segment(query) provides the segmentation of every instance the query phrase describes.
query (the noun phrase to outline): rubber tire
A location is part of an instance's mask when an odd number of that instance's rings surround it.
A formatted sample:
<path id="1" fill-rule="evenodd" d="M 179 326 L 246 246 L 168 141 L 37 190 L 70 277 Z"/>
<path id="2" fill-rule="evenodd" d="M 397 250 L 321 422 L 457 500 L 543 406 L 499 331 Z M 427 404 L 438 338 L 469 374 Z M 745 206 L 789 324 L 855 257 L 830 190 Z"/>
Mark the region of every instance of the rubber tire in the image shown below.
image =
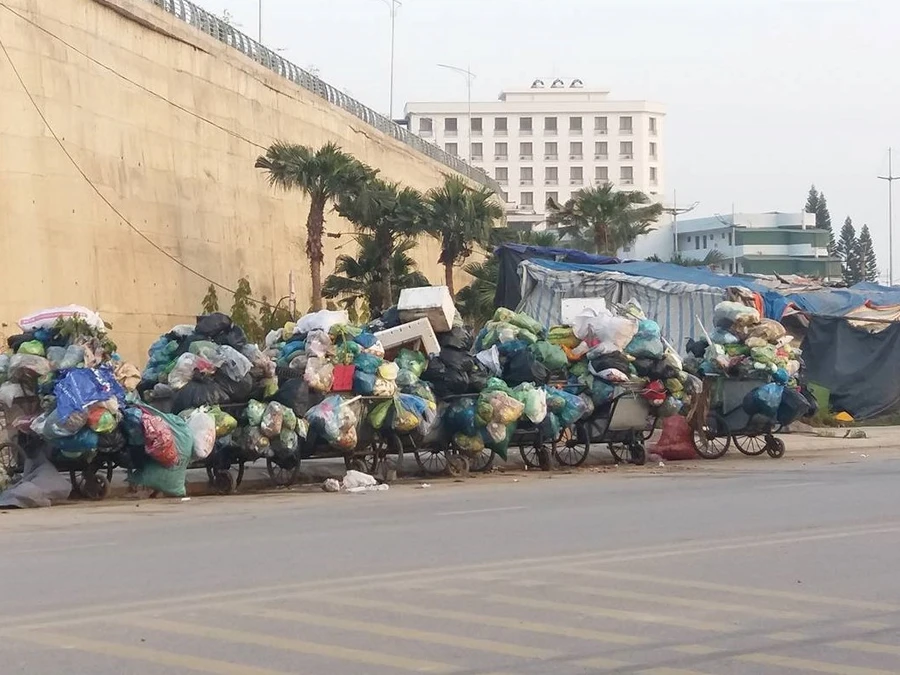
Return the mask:
<path id="1" fill-rule="evenodd" d="M 519 448 L 520 455 L 526 468 L 531 469 L 540 469 L 539 454 L 539 449 L 533 445 L 525 446 L 524 445 Z"/>
<path id="2" fill-rule="evenodd" d="M 485 473 L 490 471 L 493 466 L 497 454 L 492 450 L 486 448 L 476 455 L 475 457 L 469 458 L 469 471 L 475 473 Z"/>
<path id="3" fill-rule="evenodd" d="M 746 449 L 747 441 L 739 441 L 739 439 L 761 438 L 757 436 L 752 437 L 748 436 L 744 436 L 732 435 L 732 441 L 735 447 L 743 454 L 747 456 L 758 456 L 763 454 L 767 451 L 768 443 L 767 439 L 764 441 L 759 449 L 753 451 Z"/>
<path id="4" fill-rule="evenodd" d="M 448 470 L 448 461 L 447 451 L 428 447 L 419 449 L 418 447 L 414 451 L 414 457 L 421 471 L 427 476 L 435 476 L 446 475 Z M 425 458 L 433 458 L 438 455 L 442 456 L 442 460 L 438 462 L 430 462 L 426 465 Z"/>
<path id="5" fill-rule="evenodd" d="M 230 470 L 216 470 L 210 482 L 210 486 L 217 494 L 224 495 L 229 495 L 234 493 L 236 486 L 235 479 Z"/>
<path id="6" fill-rule="evenodd" d="M 636 466 L 645 466 L 647 457 L 645 447 L 642 441 L 636 441 L 629 445 L 629 449 L 631 456 L 631 462 Z"/>
<path id="7" fill-rule="evenodd" d="M 783 457 L 786 449 L 785 443 L 779 438 L 772 436 L 766 446 L 766 451 L 771 458 L 776 459 Z"/>
<path id="8" fill-rule="evenodd" d="M 701 458 L 711 460 L 720 458 L 726 454 L 732 441 L 728 426 L 723 417 L 718 413 L 713 413 L 717 434 L 714 438 L 708 440 L 718 440 L 724 438 L 725 440 L 723 447 L 719 450 L 707 451 L 708 446 L 698 442 L 698 437 L 702 432 L 698 429 L 693 430 L 692 437 L 692 443 L 696 452 Z"/>
<path id="9" fill-rule="evenodd" d="M 102 501 L 109 495 L 111 487 L 109 482 L 105 475 L 99 473 L 83 472 L 78 489 L 79 494 L 84 498 L 91 501 Z"/>
<path id="10" fill-rule="evenodd" d="M 266 466 L 269 477 L 275 487 L 290 487 L 296 483 L 300 473 L 300 461 L 293 457 L 294 464 L 290 467 L 284 467 L 278 464 L 271 458 L 266 457 Z M 280 481 L 278 476 L 279 472 L 281 476 Z"/>
<path id="11" fill-rule="evenodd" d="M 582 425 L 575 426 L 575 436 L 567 443 L 563 443 L 561 438 L 557 443 L 554 453 L 556 462 L 561 466 L 572 468 L 580 467 L 586 460 L 590 452 L 590 444 L 586 430 Z M 578 446 L 583 446 L 584 450 L 581 454 L 577 455 L 577 459 L 573 462 L 566 461 L 570 455 L 560 451 L 560 446 L 565 449 L 575 450 Z M 573 441 L 577 442 L 573 448 L 567 444 Z M 566 460 L 562 459 L 566 456 Z"/>

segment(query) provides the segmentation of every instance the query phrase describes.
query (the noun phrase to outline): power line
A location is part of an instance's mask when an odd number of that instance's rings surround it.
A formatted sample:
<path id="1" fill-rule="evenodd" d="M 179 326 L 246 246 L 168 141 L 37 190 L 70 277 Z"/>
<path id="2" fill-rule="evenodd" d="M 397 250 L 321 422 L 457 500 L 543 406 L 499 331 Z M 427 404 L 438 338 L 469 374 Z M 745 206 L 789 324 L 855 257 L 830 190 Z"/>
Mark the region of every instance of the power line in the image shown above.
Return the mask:
<path id="1" fill-rule="evenodd" d="M 60 138 L 51 125 L 29 90 L 6 47 L 5 43 L 0 38 L 0 47 L 23 91 L 50 134 L 73 166 L 93 191 L 107 206 L 121 220 L 134 232 L 159 252 L 184 269 L 214 286 L 233 295 L 236 291 L 214 280 L 188 265 L 167 251 L 155 242 L 132 223 L 99 189 L 81 167 L 65 146 Z M 247 298 L 250 302 L 260 305 L 267 304 L 252 298 Z M 10 9 L 5 5 L 1 5 L 7 9 Z"/>

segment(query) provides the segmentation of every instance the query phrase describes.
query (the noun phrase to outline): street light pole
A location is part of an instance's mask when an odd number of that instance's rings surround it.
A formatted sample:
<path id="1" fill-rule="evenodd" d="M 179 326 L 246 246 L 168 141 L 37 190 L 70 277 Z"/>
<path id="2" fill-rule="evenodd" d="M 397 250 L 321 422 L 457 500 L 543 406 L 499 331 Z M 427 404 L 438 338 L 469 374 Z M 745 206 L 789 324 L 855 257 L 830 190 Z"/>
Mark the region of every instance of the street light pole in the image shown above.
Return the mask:
<path id="1" fill-rule="evenodd" d="M 892 213 L 892 189 L 893 181 L 900 179 L 900 176 L 894 176 L 892 172 L 892 148 L 888 148 L 888 172 L 887 176 L 878 176 L 879 179 L 887 181 L 889 190 L 888 193 L 888 211 L 889 257 L 889 272 L 888 276 L 889 282 L 889 286 L 893 286 L 893 236 Z"/>
<path id="2" fill-rule="evenodd" d="M 389 118 L 393 120 L 394 114 L 394 79 L 395 67 L 395 33 L 397 12 L 402 5 L 401 0 L 380 0 L 389 8 L 391 21 L 390 36 L 390 71 L 389 94 Z"/>
<path id="3" fill-rule="evenodd" d="M 258 42 L 262 45 L 262 33 L 263 11 L 263 0 L 258 0 Z"/>
<path id="4" fill-rule="evenodd" d="M 671 207 L 664 207 L 663 211 L 673 217 L 673 247 L 675 256 L 679 255 L 678 230 L 677 217 L 683 214 L 694 210 L 700 204 L 696 201 L 688 207 L 678 207 L 677 202 L 677 191 L 673 193 L 673 203 Z"/>
<path id="5" fill-rule="evenodd" d="M 467 121 L 466 144 L 467 145 L 466 158 L 467 162 L 471 164 L 471 131 L 472 109 L 472 99 L 471 95 L 472 85 L 472 81 L 476 76 L 469 67 L 465 68 L 444 64 L 437 64 L 438 67 L 447 69 L 458 73 L 462 75 L 466 78 L 467 88 Z"/>

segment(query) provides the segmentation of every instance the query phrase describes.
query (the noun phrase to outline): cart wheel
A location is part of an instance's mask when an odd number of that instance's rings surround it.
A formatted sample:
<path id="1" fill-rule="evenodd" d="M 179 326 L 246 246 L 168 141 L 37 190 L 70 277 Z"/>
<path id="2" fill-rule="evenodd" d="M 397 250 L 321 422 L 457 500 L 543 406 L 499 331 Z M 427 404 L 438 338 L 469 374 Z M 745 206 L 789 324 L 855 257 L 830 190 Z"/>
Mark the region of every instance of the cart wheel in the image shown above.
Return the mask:
<path id="1" fill-rule="evenodd" d="M 78 485 L 77 490 L 80 495 L 86 499 L 93 501 L 101 501 L 109 495 L 110 489 L 110 484 L 105 475 L 90 471 L 83 471 Z"/>
<path id="2" fill-rule="evenodd" d="M 717 459 L 723 456 L 730 447 L 731 439 L 726 421 L 719 413 L 711 413 L 707 418 L 704 425 L 693 431 L 692 439 L 695 450 L 703 459 Z"/>
<path id="3" fill-rule="evenodd" d="M 732 438 L 734 444 L 741 453 L 748 456 L 757 456 L 766 452 L 768 443 L 765 437 L 760 435 L 746 436 L 733 435 Z"/>
<path id="4" fill-rule="evenodd" d="M 493 465 L 497 453 L 490 449 L 486 448 L 469 459 L 469 470 L 472 472 L 476 472 L 481 473 L 490 471 Z"/>
<path id="5" fill-rule="evenodd" d="M 417 463 L 422 472 L 429 476 L 437 476 L 447 474 L 449 463 L 447 453 L 444 449 L 439 448 L 435 446 L 427 446 L 422 448 L 416 448 L 414 451 L 414 456 Z"/>
<path id="6" fill-rule="evenodd" d="M 533 445 L 529 446 L 522 445 L 519 449 L 522 459 L 526 467 L 530 469 L 536 469 L 540 468 L 538 453 L 539 448 Z"/>
<path id="7" fill-rule="evenodd" d="M 767 438 L 766 451 L 770 457 L 775 459 L 783 457 L 786 448 L 784 442 L 780 439 L 773 436 L 768 436 Z"/>
<path id="8" fill-rule="evenodd" d="M 349 470 L 351 470 L 369 474 L 374 470 L 373 466 L 368 457 L 354 457 L 350 459 Z"/>
<path id="9" fill-rule="evenodd" d="M 586 431 L 583 426 L 577 425 L 574 430 L 570 429 L 564 430 L 555 448 L 554 453 L 556 461 L 562 466 L 571 467 L 577 467 L 583 464 L 587 458 L 590 450 L 590 445 Z"/>
<path id="10" fill-rule="evenodd" d="M 454 455 L 447 460 L 447 471 L 451 477 L 464 477 L 468 475 L 469 471 L 469 462 L 466 457 L 459 455 Z"/>
<path id="11" fill-rule="evenodd" d="M 288 487 L 294 485 L 297 481 L 300 471 L 300 463 L 295 456 L 291 456 L 286 458 L 279 462 L 272 458 L 266 458 L 266 466 L 269 477 L 275 486 L 280 487 Z"/>
<path id="12" fill-rule="evenodd" d="M 10 443 L 3 443 L 0 447 L 0 467 L 7 475 L 11 477 L 16 474 L 21 472 L 20 457 L 18 449 Z"/>
<path id="13" fill-rule="evenodd" d="M 235 480 L 230 470 L 218 470 L 214 472 L 210 485 L 213 490 L 222 495 L 229 495 L 235 492 Z"/>
<path id="14" fill-rule="evenodd" d="M 641 434 L 638 434 L 635 438 L 617 448 L 615 444 L 609 444 L 609 450 L 614 459 L 617 464 L 626 463 L 641 466 L 646 463 L 646 454 Z"/>

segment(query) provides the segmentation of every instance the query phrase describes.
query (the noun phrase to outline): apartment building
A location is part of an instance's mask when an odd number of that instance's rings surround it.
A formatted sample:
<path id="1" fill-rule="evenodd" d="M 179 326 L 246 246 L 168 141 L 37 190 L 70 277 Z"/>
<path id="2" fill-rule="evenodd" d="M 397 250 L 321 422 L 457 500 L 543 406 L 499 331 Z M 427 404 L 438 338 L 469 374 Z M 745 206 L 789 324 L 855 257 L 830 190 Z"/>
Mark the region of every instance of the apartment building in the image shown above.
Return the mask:
<path id="1" fill-rule="evenodd" d="M 607 90 L 586 88 L 580 80 L 566 81 L 558 79 L 548 85 L 537 79 L 529 88 L 505 90 L 495 102 L 411 102 L 406 105 L 406 118 L 410 130 L 448 152 L 484 170 L 500 184 L 507 207 L 507 218 L 511 226 L 540 229 L 545 220 L 547 199 L 564 203 L 575 192 L 587 186 L 611 183 L 624 190 L 640 190 L 654 198 L 661 198 L 664 188 L 664 161 L 663 140 L 665 111 L 662 105 L 645 101 L 618 101 L 610 98 Z"/>

